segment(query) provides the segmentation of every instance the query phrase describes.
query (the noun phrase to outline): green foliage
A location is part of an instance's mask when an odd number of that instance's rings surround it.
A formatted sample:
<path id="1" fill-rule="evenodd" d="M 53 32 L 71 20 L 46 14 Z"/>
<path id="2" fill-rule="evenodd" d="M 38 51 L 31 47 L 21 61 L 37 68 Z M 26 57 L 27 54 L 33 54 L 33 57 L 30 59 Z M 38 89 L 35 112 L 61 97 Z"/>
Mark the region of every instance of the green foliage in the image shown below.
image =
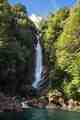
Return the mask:
<path id="1" fill-rule="evenodd" d="M 29 19 L 27 15 L 26 8 L 22 5 L 18 4 L 14 6 L 10 6 L 8 2 L 5 0 L 2 2 L 1 0 L 0 5 L 0 89 L 5 92 L 13 95 L 17 92 L 19 92 L 24 83 L 25 84 L 30 84 L 31 82 L 31 74 L 32 68 L 31 70 L 32 64 L 32 57 L 30 56 L 33 56 L 33 46 L 32 46 L 35 30 L 36 29 L 33 23 Z"/>
<path id="2" fill-rule="evenodd" d="M 80 5 L 78 6 L 77 6 L 74 8 L 72 10 L 68 19 L 67 20 L 66 24 L 65 24 L 63 33 L 60 36 L 57 41 L 55 45 L 56 47 L 56 52 L 57 62 L 58 64 L 61 68 L 62 69 L 68 72 L 72 77 L 71 76 L 71 80 L 68 84 L 64 85 L 67 86 L 64 88 L 66 88 L 65 92 L 68 92 L 70 97 L 70 95 L 73 97 L 80 98 L 79 94 L 77 93 L 77 89 L 79 89 L 80 85 L 80 66 L 79 68 L 80 64 L 80 51 L 79 53 L 80 45 L 79 47 L 80 43 L 80 34 L 79 36 L 80 32 L 79 34 L 80 28 L 80 15 L 79 17 L 80 9 Z"/>
<path id="3" fill-rule="evenodd" d="M 15 4 L 17 5 L 13 6 L 13 8 L 12 8 L 15 12 L 19 14 L 22 13 L 27 13 L 26 8 L 24 5 L 20 4 Z"/>
<path id="4" fill-rule="evenodd" d="M 56 50 L 54 46 L 56 41 L 57 41 L 57 39 L 62 32 L 63 32 L 63 28 L 65 23 L 65 21 L 67 18 L 69 14 L 69 9 L 67 8 L 63 8 L 65 9 L 61 9 L 54 14 L 52 14 L 52 15 L 48 17 L 48 20 L 43 22 L 41 27 L 42 33 L 42 41 L 45 51 L 45 56 L 46 56 L 49 67 L 49 79 L 53 81 L 50 83 L 52 83 L 51 87 L 52 86 L 58 87 L 57 86 L 59 82 L 61 83 L 58 77 L 55 76 L 57 75 L 56 72 L 57 70 L 59 73 L 58 67 L 56 65 L 56 53 L 55 55 L 56 51 L 54 50 Z M 54 81 L 56 81 L 55 83 L 54 85 Z"/>
<path id="5" fill-rule="evenodd" d="M 60 10 L 53 15 L 49 17 L 47 21 L 45 21 L 42 27 L 42 30 L 43 34 L 42 34 L 44 49 L 45 49 L 45 53 L 48 57 L 50 71 L 50 75 L 49 79 L 52 81 L 51 84 L 51 88 L 56 88 L 63 91 L 66 96 L 67 94 L 67 97 L 71 97 L 75 99 L 79 99 L 80 101 L 80 90 L 79 92 L 80 86 L 80 4 L 77 4 L 77 5 L 70 9 L 71 10 L 67 9 Z M 48 55 L 47 53 L 48 50 Z"/>

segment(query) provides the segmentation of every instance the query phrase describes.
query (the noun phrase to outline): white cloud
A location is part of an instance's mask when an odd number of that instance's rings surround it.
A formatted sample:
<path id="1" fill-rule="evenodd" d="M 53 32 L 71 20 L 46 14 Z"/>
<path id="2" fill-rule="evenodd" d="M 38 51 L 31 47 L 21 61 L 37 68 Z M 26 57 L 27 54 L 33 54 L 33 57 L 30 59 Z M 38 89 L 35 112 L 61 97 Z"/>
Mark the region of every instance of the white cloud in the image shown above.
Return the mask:
<path id="1" fill-rule="evenodd" d="M 30 16 L 29 17 L 34 23 L 38 28 L 39 26 L 39 24 L 43 18 L 34 14 L 33 14 Z"/>

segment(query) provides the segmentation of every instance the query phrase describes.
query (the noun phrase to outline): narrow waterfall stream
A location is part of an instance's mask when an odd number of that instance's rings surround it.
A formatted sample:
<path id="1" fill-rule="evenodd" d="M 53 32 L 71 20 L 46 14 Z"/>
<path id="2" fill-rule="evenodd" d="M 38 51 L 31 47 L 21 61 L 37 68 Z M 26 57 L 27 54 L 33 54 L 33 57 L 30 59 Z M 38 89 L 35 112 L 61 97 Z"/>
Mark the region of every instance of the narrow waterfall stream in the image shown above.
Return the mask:
<path id="1" fill-rule="evenodd" d="M 40 44 L 39 37 L 38 35 L 37 38 L 37 42 L 38 40 L 36 47 L 35 46 L 36 56 L 36 60 L 35 69 L 35 73 L 34 78 L 35 76 L 35 81 L 33 82 L 32 87 L 37 89 L 38 88 L 38 84 L 41 80 L 41 75 L 43 70 L 42 59 L 42 48 Z"/>

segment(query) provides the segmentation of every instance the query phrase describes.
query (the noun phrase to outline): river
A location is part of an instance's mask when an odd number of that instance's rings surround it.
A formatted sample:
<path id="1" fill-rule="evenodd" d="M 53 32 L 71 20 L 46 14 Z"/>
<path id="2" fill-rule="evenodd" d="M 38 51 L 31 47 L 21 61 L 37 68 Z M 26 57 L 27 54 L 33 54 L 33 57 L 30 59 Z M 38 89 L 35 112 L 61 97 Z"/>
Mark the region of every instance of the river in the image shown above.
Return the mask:
<path id="1" fill-rule="evenodd" d="M 50 110 L 44 109 L 39 109 L 31 108 L 33 109 L 29 109 L 23 112 L 17 112 L 19 113 L 14 112 L 10 112 L 0 113 L 0 120 L 80 120 L 80 113 L 74 112 L 70 112 L 57 110 L 49 109 Z"/>

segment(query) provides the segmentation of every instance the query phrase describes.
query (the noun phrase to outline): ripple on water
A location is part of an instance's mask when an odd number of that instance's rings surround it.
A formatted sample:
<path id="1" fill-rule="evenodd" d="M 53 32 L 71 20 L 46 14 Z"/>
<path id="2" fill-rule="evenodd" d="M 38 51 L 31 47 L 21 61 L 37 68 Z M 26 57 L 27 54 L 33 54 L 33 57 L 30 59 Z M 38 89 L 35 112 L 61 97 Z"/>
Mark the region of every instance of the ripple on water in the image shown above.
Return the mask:
<path id="1" fill-rule="evenodd" d="M 19 113 L 14 112 L 10 112 L 6 113 L 8 112 L 2 113 L 0 113 L 0 120 L 80 120 L 80 113 L 75 112 L 71 112 L 56 110 L 50 109 L 46 110 L 48 109 L 41 109 L 31 108 L 33 109 L 29 109 L 23 112 L 17 112 Z"/>

